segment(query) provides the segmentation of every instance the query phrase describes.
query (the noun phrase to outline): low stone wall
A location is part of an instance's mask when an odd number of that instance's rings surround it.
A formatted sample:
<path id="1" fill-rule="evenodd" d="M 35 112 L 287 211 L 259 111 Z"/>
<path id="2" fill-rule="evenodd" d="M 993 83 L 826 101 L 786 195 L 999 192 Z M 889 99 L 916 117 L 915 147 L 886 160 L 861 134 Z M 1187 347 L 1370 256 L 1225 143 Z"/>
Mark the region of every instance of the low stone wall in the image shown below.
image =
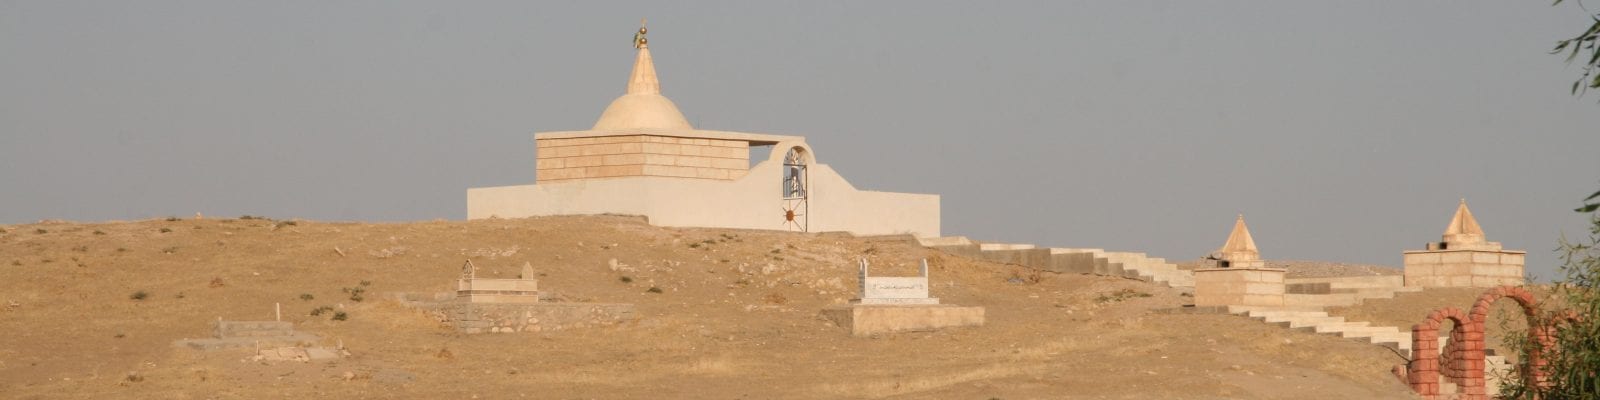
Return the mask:
<path id="1" fill-rule="evenodd" d="M 288 346 L 310 346 L 321 339 L 315 335 L 295 331 L 291 322 L 283 321 L 230 321 L 218 320 L 213 323 L 212 338 L 174 340 L 174 346 L 191 348 L 199 350 L 210 350 Z"/>
<path id="2" fill-rule="evenodd" d="M 583 303 L 494 304 L 448 302 L 429 305 L 429 312 L 441 322 L 454 327 L 460 331 L 468 334 L 554 331 L 611 325 L 636 319 L 635 306 L 630 304 Z"/>
<path id="3" fill-rule="evenodd" d="M 1097 258 L 1094 254 L 1086 252 L 1076 253 L 1056 254 L 1047 248 L 1015 249 L 982 250 L 980 244 L 970 244 L 966 245 L 941 245 L 933 248 L 955 255 L 997 263 L 1017 265 L 1054 272 L 1125 276 L 1137 278 L 1136 273 L 1132 276 L 1121 267 L 1120 263 L 1109 263 L 1103 258 Z"/>
<path id="4" fill-rule="evenodd" d="M 918 305 L 904 306 L 882 305 L 854 305 L 833 307 L 822 310 L 821 316 L 850 331 L 853 336 L 867 336 L 884 333 L 934 330 L 944 328 L 964 326 L 982 326 L 985 322 L 985 309 L 981 307 L 973 307 L 949 305 Z"/>

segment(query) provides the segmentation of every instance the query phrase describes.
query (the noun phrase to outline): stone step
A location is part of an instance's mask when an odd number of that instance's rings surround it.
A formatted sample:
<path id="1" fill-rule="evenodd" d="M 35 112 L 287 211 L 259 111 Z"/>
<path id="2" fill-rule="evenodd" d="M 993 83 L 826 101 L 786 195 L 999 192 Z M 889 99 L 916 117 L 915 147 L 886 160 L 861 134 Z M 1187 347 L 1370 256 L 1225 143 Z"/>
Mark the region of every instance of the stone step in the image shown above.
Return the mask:
<path id="1" fill-rule="evenodd" d="M 1397 329 L 1393 327 L 1376 327 L 1367 326 L 1363 327 L 1350 327 L 1339 332 L 1338 335 L 1345 338 L 1370 338 L 1377 335 L 1393 333 L 1398 333 Z"/>
<path id="2" fill-rule="evenodd" d="M 1345 321 L 1335 323 L 1319 324 L 1314 327 L 1313 332 L 1327 334 L 1341 334 L 1345 332 L 1349 332 L 1362 331 L 1371 328 L 1369 324 L 1365 325 L 1359 325 Z"/>
<path id="3" fill-rule="evenodd" d="M 1297 318 L 1287 319 L 1280 321 L 1266 321 L 1266 322 L 1295 330 L 1315 332 L 1315 327 L 1320 326 L 1328 326 L 1347 323 L 1343 317 L 1309 317 L 1307 318 Z"/>
<path id="4" fill-rule="evenodd" d="M 1249 310 L 1246 312 L 1248 316 L 1254 318 L 1259 317 L 1263 318 L 1272 317 L 1329 317 L 1328 313 L 1324 311 L 1311 311 L 1299 310 L 1277 309 L 1259 309 L 1255 310 Z"/>
<path id="5" fill-rule="evenodd" d="M 978 243 L 980 251 L 1014 250 L 1024 250 L 1033 249 L 1036 247 L 1031 244 L 1018 244 L 996 243 Z"/>
<path id="6" fill-rule="evenodd" d="M 1286 305 L 1313 307 L 1347 306 L 1359 303 L 1359 299 L 1353 294 L 1328 294 L 1324 295 L 1310 294 L 1285 294 L 1284 301 Z"/>

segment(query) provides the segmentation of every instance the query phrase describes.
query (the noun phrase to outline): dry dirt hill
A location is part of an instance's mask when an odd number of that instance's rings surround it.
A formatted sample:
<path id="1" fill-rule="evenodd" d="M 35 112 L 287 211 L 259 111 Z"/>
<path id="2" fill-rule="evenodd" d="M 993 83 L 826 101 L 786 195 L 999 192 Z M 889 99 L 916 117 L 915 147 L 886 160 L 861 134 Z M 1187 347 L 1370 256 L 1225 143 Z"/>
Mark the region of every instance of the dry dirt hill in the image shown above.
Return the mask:
<path id="1" fill-rule="evenodd" d="M 0 227 L 0 367 L 0 398 L 157 398 L 190 399 L 319 398 L 706 398 L 739 399 L 895 398 L 1028 399 L 1034 398 L 1339 399 L 1411 398 L 1409 391 L 1387 372 L 1397 356 L 1374 345 L 1291 331 L 1234 316 L 1153 314 L 1189 301 L 1176 291 L 1138 281 L 1087 275 L 1034 274 L 1016 267 L 972 261 L 903 242 L 842 235 L 653 227 L 636 218 L 595 216 L 525 219 L 378 224 L 242 219 L 175 219 L 102 223 L 49 222 Z M 451 290 L 462 262 L 471 258 L 485 277 L 515 277 L 524 261 L 535 265 L 542 288 L 567 301 L 636 303 L 641 319 L 620 326 L 542 333 L 463 335 L 382 296 L 387 292 L 439 292 Z M 987 326 L 856 339 L 816 316 L 819 309 L 853 297 L 856 257 L 869 257 L 879 274 L 913 275 L 919 258 L 931 263 L 934 295 L 948 304 L 987 306 Z M 249 351 L 201 352 L 172 346 L 173 340 L 208 336 L 212 319 L 271 320 L 273 303 L 283 303 L 285 319 L 329 343 L 344 342 L 353 355 L 334 362 L 252 362 Z M 344 322 L 309 313 L 325 305 L 347 313 Z M 368 294 L 356 302 L 345 290 L 365 283 Z"/>

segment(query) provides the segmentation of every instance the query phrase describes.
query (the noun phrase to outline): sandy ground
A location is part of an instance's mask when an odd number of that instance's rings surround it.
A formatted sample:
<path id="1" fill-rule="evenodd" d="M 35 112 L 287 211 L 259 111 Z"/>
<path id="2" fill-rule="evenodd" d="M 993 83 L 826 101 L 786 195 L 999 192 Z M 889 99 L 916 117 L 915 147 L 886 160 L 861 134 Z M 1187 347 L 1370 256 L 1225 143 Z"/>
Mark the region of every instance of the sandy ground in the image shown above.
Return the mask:
<path id="1" fill-rule="evenodd" d="M 900 242 L 826 234 L 652 227 L 635 218 L 595 216 L 502 220 L 376 224 L 224 219 L 10 225 L 0 228 L 0 336 L 0 398 L 38 398 L 536 398 L 541 399 L 696 398 L 748 399 L 889 398 L 1031 399 L 1035 398 L 1346 399 L 1412 398 L 1387 369 L 1399 361 L 1394 354 L 1371 344 L 1291 331 L 1232 316 L 1155 314 L 1190 301 L 1176 291 L 1137 281 L 1099 276 L 1043 274 L 1037 283 L 1014 284 L 1012 277 L 1033 275 L 1017 267 L 977 262 Z M 545 333 L 462 335 L 381 296 L 385 292 L 447 292 L 464 260 L 472 259 L 484 277 L 514 277 L 526 261 L 540 273 L 540 289 L 555 291 L 565 301 L 626 302 L 638 305 L 640 320 L 612 327 Z M 913 275 L 918 259 L 927 258 L 932 268 L 933 293 L 947 304 L 987 306 L 986 327 L 856 338 L 816 316 L 821 307 L 844 302 L 854 294 L 856 256 L 871 258 L 876 274 Z M 171 346 L 173 340 L 207 336 L 213 319 L 270 320 L 276 302 L 299 330 L 347 344 L 353 356 L 333 362 L 253 362 L 248 351 L 202 352 Z M 348 313 L 346 322 L 308 314 L 321 305 Z M 358 302 L 342 291 L 365 281 L 371 294 Z M 1104 296 L 1124 290 L 1150 295 L 1111 301 Z"/>

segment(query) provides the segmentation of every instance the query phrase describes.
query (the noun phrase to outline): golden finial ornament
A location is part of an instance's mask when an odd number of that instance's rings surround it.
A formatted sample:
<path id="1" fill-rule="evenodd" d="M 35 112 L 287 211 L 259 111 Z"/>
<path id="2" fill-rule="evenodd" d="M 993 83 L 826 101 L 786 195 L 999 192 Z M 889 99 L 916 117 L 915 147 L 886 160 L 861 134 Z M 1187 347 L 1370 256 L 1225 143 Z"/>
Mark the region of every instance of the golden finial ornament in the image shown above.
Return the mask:
<path id="1" fill-rule="evenodd" d="M 641 20 L 641 26 L 634 36 L 633 42 L 636 49 L 646 47 L 648 41 L 646 37 L 647 32 L 646 21 L 643 17 Z"/>

